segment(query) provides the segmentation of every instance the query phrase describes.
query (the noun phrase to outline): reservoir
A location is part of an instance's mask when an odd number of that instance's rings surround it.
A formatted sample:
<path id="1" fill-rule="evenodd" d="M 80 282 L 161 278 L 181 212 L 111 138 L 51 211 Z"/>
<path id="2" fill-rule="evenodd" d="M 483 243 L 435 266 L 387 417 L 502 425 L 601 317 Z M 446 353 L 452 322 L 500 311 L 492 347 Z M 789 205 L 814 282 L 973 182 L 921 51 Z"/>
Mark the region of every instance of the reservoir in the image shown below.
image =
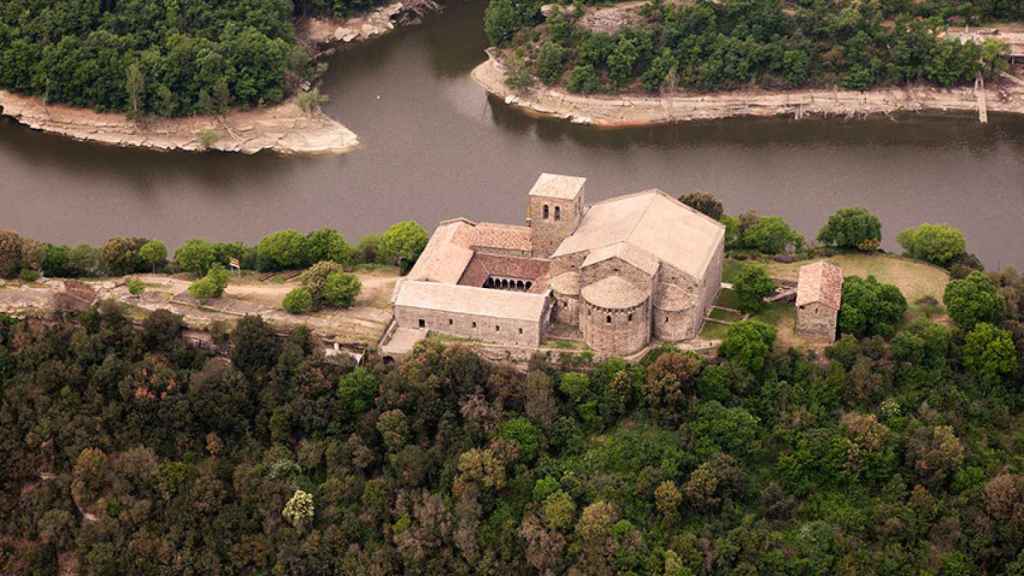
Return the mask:
<path id="1" fill-rule="evenodd" d="M 32 131 L 0 119 L 0 226 L 40 240 L 65 243 L 100 243 L 112 236 L 133 235 L 162 239 L 172 247 L 191 237 L 252 242 L 271 231 L 288 228 L 306 231 L 325 226 L 337 228 L 351 241 L 401 220 L 414 219 L 429 229 L 442 219 L 458 216 L 518 224 L 525 216 L 524 196 L 540 171 L 587 176 L 587 202 L 657 186 L 675 196 L 692 191 L 708 191 L 722 200 L 729 214 L 749 210 L 781 215 L 811 238 L 832 211 L 842 207 L 863 206 L 881 216 L 886 249 L 896 249 L 894 238 L 901 229 L 924 222 L 955 224 L 966 233 L 969 248 L 991 268 L 1024 264 L 1024 117 L 992 115 L 984 126 L 974 116 L 920 115 L 853 120 L 831 119 L 743 119 L 620 130 L 607 130 L 527 117 L 488 96 L 468 75 L 486 56 L 481 22 L 485 2 L 452 0 L 443 14 L 429 16 L 424 23 L 333 55 L 322 89 L 332 100 L 323 109 L 358 134 L 362 147 L 344 156 L 314 158 L 153 152 L 80 143 Z"/>

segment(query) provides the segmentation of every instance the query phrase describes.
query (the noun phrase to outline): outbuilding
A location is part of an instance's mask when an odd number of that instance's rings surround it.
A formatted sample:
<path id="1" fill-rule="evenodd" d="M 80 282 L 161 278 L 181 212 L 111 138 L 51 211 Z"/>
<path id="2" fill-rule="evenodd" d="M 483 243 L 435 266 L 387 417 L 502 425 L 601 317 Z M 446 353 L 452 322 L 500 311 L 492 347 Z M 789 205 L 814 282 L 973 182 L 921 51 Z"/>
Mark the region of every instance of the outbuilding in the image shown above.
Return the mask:
<path id="1" fill-rule="evenodd" d="M 796 334 L 803 338 L 831 343 L 836 340 L 838 315 L 841 304 L 843 277 L 841 268 L 829 262 L 822 260 L 800 267 L 796 301 Z"/>

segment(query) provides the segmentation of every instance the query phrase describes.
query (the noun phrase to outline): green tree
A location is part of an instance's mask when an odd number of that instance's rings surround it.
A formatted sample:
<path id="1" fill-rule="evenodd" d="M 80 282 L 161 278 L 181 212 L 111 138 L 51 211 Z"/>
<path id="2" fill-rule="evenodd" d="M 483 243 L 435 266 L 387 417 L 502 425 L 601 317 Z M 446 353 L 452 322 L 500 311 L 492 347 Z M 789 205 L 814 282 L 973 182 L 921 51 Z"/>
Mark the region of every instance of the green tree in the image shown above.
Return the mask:
<path id="1" fill-rule="evenodd" d="M 741 244 L 746 248 L 757 250 L 766 254 L 778 254 L 784 252 L 791 246 L 797 249 L 803 246 L 803 237 L 785 222 L 781 217 L 775 216 L 758 218 L 742 232 Z"/>
<path id="2" fill-rule="evenodd" d="M 292 496 L 288 501 L 282 511 L 282 515 L 292 526 L 301 531 L 312 522 L 315 512 L 314 501 L 312 495 L 301 490 L 296 490 Z"/>
<path id="3" fill-rule="evenodd" d="M 21 269 L 22 265 L 22 248 L 23 242 L 20 236 L 12 231 L 0 230 L 0 278 L 13 278 L 17 276 Z"/>
<path id="4" fill-rule="evenodd" d="M 198 239 L 193 239 L 185 242 L 182 246 L 177 249 L 174 255 L 174 260 L 177 267 L 183 271 L 187 272 L 196 277 L 204 276 L 216 261 L 216 257 L 213 245 L 204 240 Z"/>
<path id="5" fill-rule="evenodd" d="M 375 375 L 363 367 L 357 367 L 350 372 L 340 378 L 338 388 L 338 395 L 342 405 L 349 415 L 358 415 L 364 413 L 372 407 L 378 391 L 379 382 Z"/>
<path id="6" fill-rule="evenodd" d="M 876 335 L 888 336 L 895 333 L 896 326 L 900 323 L 907 308 L 907 302 L 898 288 L 892 285 L 878 282 L 874 276 L 870 276 L 866 279 L 851 276 L 844 279 L 842 291 L 841 307 L 838 316 L 838 328 L 840 333 L 861 337 Z"/>
<path id="7" fill-rule="evenodd" d="M 1006 307 L 1004 298 L 995 284 L 987 275 L 981 272 L 975 271 L 964 278 L 951 280 L 947 285 L 944 292 L 943 301 L 951 318 L 965 331 L 971 331 L 978 322 L 985 322 L 996 324 L 1001 321 Z"/>
<path id="8" fill-rule="evenodd" d="M 834 213 L 823 228 L 819 232 L 817 238 L 820 243 L 829 246 L 844 249 L 856 249 L 869 252 L 877 249 L 881 242 L 881 224 L 877 216 L 862 208 L 843 208 Z"/>
<path id="9" fill-rule="evenodd" d="M 309 265 L 309 247 L 305 236 L 294 230 L 284 230 L 265 236 L 259 243 L 256 248 L 260 269 L 266 271 L 289 270 L 298 269 Z"/>
<path id="10" fill-rule="evenodd" d="M 571 71 L 567 86 L 568 90 L 575 93 L 589 94 L 597 92 L 601 89 L 601 81 L 593 65 L 587 63 L 585 64 L 577 64 Z"/>
<path id="11" fill-rule="evenodd" d="M 406 271 L 410 269 L 426 246 L 428 239 L 426 231 L 414 221 L 404 221 L 389 227 L 381 236 L 379 246 L 381 258 L 400 267 Z"/>
<path id="12" fill-rule="evenodd" d="M 152 272 L 156 272 L 166 264 L 167 254 L 166 246 L 160 240 L 150 240 L 141 246 L 139 250 L 139 256 L 150 268 Z"/>
<path id="13" fill-rule="evenodd" d="M 897 240 L 908 256 L 942 266 L 946 266 L 966 252 L 966 244 L 962 232 L 954 227 L 942 224 L 938 225 L 926 223 L 903 231 L 898 235 Z"/>
<path id="14" fill-rule="evenodd" d="M 488 4 L 484 16 L 484 29 L 490 43 L 495 46 L 500 46 L 512 37 L 517 31 L 534 18 L 539 9 L 539 4 L 530 0 L 491 0 Z"/>
<path id="15" fill-rule="evenodd" d="M 498 436 L 514 444 L 519 450 L 518 461 L 528 463 L 533 462 L 537 457 L 543 445 L 544 439 L 543 433 L 529 420 L 523 417 L 518 417 L 506 421 L 501 425 Z"/>
<path id="16" fill-rule="evenodd" d="M 694 192 L 679 197 L 679 201 L 688 206 L 706 215 L 715 220 L 720 220 L 724 213 L 724 209 L 723 204 L 712 195 L 708 193 L 698 192 Z"/>
<path id="17" fill-rule="evenodd" d="M 963 362 L 965 367 L 987 383 L 995 384 L 1016 373 L 1018 366 L 1018 354 L 1011 335 L 1008 331 L 998 328 L 987 322 L 980 322 L 966 335 L 963 350 Z"/>
<path id="18" fill-rule="evenodd" d="M 609 54 L 607 62 L 609 71 L 609 77 L 615 86 L 621 88 L 628 84 L 633 78 L 633 70 L 639 58 L 639 49 L 631 38 L 627 36 L 621 36 L 613 51 Z"/>
<path id="19" fill-rule="evenodd" d="M 219 298 L 223 295 L 230 278 L 230 273 L 218 264 L 214 264 L 203 278 L 192 283 L 188 289 L 190 295 L 197 300 L 202 301 Z"/>
<path id="20" fill-rule="evenodd" d="M 757 373 L 763 369 L 766 361 L 773 348 L 776 336 L 776 332 L 774 327 L 758 321 L 747 320 L 730 325 L 719 351 L 723 357 L 738 365 L 743 367 L 752 372 Z"/>
<path id="21" fill-rule="evenodd" d="M 346 265 L 351 265 L 353 258 L 353 250 L 346 242 L 344 238 L 338 231 L 327 228 L 323 228 L 310 233 L 306 237 L 308 256 L 311 262 L 331 261 Z"/>
<path id="22" fill-rule="evenodd" d="M 774 283 L 763 266 L 748 264 L 743 264 L 737 273 L 732 285 L 737 296 L 739 310 L 748 313 L 756 313 L 763 309 L 765 305 L 763 299 L 773 293 L 775 288 Z"/>
<path id="23" fill-rule="evenodd" d="M 564 68 L 565 56 L 566 50 L 558 43 L 551 41 L 547 41 L 542 45 L 537 59 L 536 68 L 536 75 L 546 84 L 551 85 L 556 83 L 562 75 Z"/>

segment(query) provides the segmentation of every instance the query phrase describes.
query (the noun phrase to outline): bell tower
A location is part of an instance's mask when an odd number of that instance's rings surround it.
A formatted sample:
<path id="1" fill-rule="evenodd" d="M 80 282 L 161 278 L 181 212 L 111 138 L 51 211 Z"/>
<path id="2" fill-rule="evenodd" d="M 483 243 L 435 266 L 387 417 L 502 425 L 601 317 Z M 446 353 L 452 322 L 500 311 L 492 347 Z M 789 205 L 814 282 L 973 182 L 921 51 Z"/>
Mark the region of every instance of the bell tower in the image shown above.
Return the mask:
<path id="1" fill-rule="evenodd" d="M 546 173 L 542 173 L 529 193 L 527 224 L 531 229 L 532 257 L 549 258 L 564 239 L 573 234 L 579 225 L 582 218 L 584 207 L 584 190 L 585 178 Z"/>

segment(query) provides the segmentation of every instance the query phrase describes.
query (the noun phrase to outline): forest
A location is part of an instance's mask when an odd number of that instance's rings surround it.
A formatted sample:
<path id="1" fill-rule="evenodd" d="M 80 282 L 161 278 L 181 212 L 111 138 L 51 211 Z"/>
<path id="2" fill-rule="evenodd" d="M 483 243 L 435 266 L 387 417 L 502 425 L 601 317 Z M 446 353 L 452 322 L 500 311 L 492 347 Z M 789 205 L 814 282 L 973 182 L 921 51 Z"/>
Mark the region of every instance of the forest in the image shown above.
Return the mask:
<path id="1" fill-rule="evenodd" d="M 153 115 L 166 117 L 219 113 L 232 106 L 251 107 L 278 103 L 314 72 L 307 49 L 297 43 L 293 22 L 294 16 L 323 14 L 342 17 L 375 4 L 373 0 L 255 0 L 22 0 L 0 2 L 0 88 L 42 97 L 45 101 L 128 113 L 138 117 Z"/>
<path id="2" fill-rule="evenodd" d="M 468 348 L 428 341 L 398 366 L 369 355 L 360 366 L 325 359 L 304 328 L 280 338 L 258 317 L 245 317 L 210 350 L 194 349 L 183 341 L 181 319 L 168 312 L 153 313 L 137 328 L 116 305 L 106 302 L 86 312 L 47 321 L 2 319 L 0 328 L 0 573 L 21 574 L 268 574 L 607 574 L 668 576 L 753 574 L 1024 575 L 1024 406 L 1020 361 L 1024 345 L 1024 280 L 1009 270 L 991 275 L 976 271 L 951 282 L 945 298 L 951 322 L 902 324 L 847 332 L 822 353 L 779 348 L 772 327 L 748 320 L 731 326 L 715 359 L 661 346 L 633 364 L 615 358 L 598 362 L 587 354 L 533 357 L 527 373 L 483 360 Z M 843 304 L 870 297 L 852 282 Z M 824 234 L 833 239 L 841 229 L 832 222 Z"/>
<path id="3" fill-rule="evenodd" d="M 923 83 L 947 87 L 973 82 L 979 73 L 990 79 L 1005 69 L 1005 46 L 992 39 L 979 44 L 938 37 L 947 26 L 1024 19 L 1024 6 L 1019 2 L 961 2 L 954 0 L 932 0 L 928 2 L 824 0 L 738 0 L 683 2 L 649 1 L 639 12 L 639 21 L 629 20 L 616 32 L 595 31 L 580 23 L 581 10 L 600 10 L 604 3 L 577 2 L 543 18 L 538 1 L 492 0 L 485 16 L 485 29 L 492 44 L 504 48 L 510 86 L 525 90 L 538 81 L 580 93 L 689 90 L 718 91 L 757 86 L 776 89 L 838 86 L 856 91 L 879 86 Z"/>

